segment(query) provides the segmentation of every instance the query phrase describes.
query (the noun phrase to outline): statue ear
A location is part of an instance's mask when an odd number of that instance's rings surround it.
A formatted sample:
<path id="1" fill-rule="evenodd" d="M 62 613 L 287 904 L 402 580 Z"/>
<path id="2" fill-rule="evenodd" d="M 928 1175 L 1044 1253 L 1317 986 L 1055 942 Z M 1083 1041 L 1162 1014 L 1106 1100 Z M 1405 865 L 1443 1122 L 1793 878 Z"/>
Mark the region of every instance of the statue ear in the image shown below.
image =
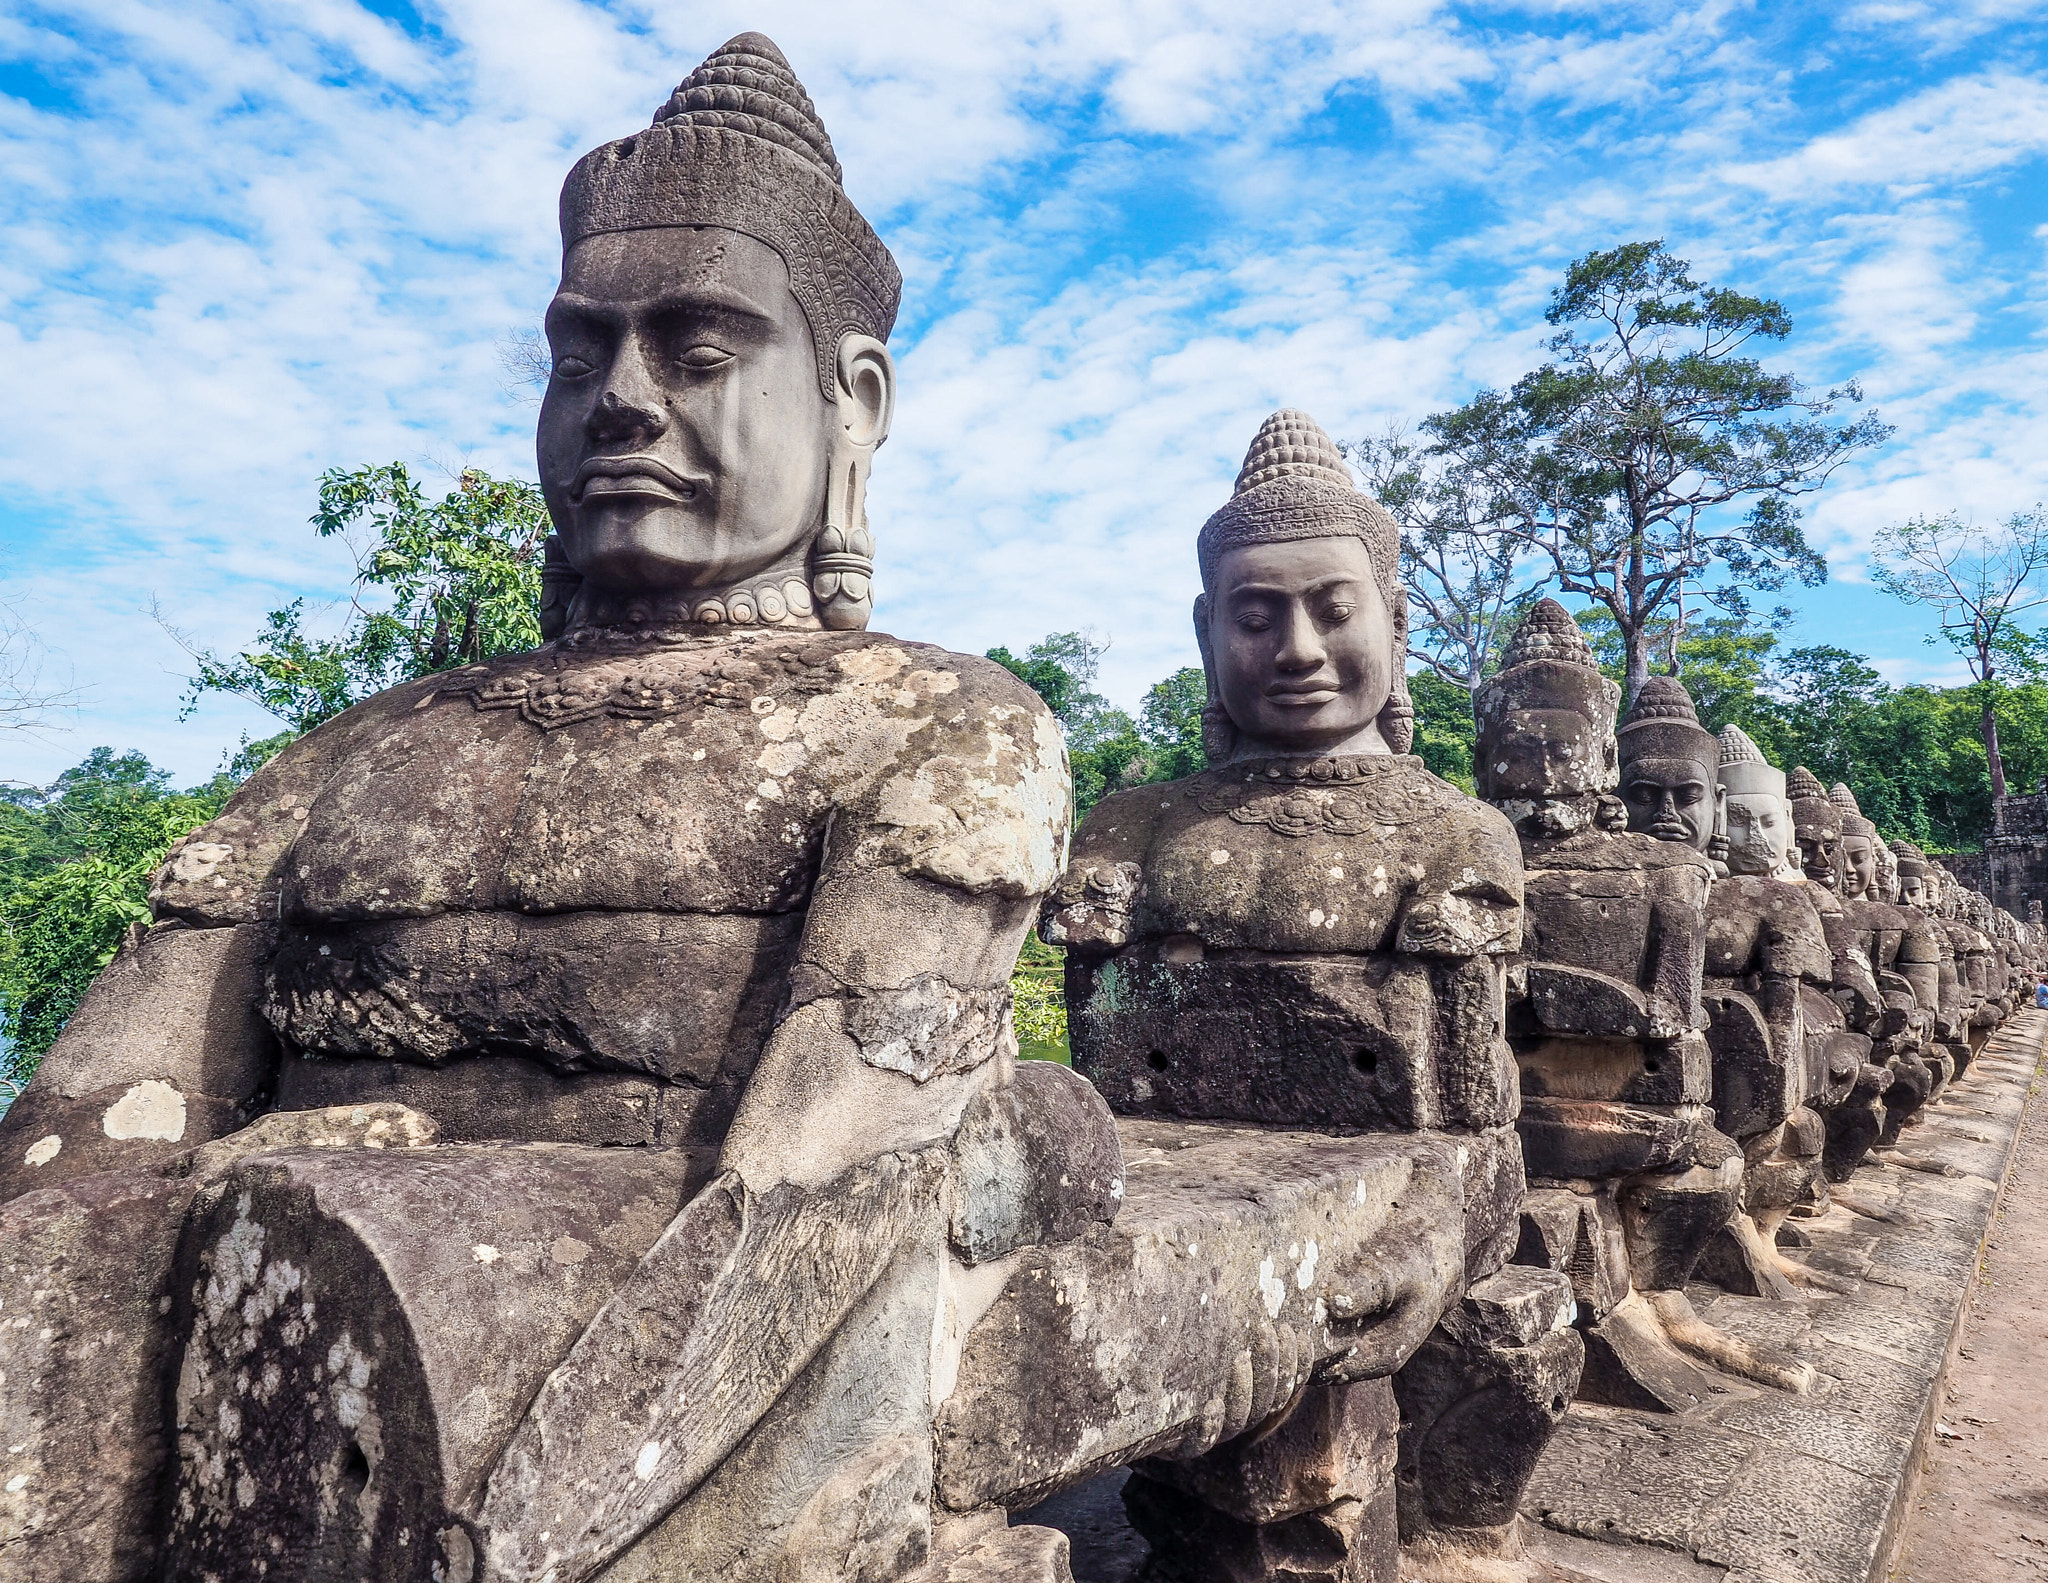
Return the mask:
<path id="1" fill-rule="evenodd" d="M 832 439 L 829 451 L 825 520 L 812 550 L 810 583 L 824 627 L 845 630 L 865 628 L 872 606 L 873 541 L 865 513 L 865 491 L 875 449 L 886 439 L 893 416 L 895 377 L 893 362 L 884 344 L 872 336 L 849 333 L 840 339 L 837 354 L 837 382 Z"/>
<path id="2" fill-rule="evenodd" d="M 896 377 L 892 359 L 884 343 L 869 335 L 849 333 L 841 337 L 837 353 L 837 403 L 839 427 L 850 447 L 871 451 L 885 440 L 891 426 L 896 389 Z"/>

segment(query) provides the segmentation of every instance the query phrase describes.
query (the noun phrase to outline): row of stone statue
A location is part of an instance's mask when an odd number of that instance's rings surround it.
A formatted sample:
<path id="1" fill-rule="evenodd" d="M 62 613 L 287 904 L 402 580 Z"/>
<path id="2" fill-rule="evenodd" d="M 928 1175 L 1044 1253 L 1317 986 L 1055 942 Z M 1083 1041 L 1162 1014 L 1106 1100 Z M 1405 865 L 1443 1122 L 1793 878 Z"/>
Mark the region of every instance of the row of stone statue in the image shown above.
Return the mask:
<path id="1" fill-rule="evenodd" d="M 1039 697 L 992 662 L 866 631 L 875 547 L 862 499 L 894 402 L 895 263 L 844 193 L 830 139 L 777 47 L 750 33 L 713 52 L 643 129 L 580 160 L 561 194 L 564 260 L 537 451 L 552 516 L 539 648 L 403 683 L 322 725 L 268 762 L 154 877 L 151 924 L 125 941 L 0 1127 L 0 1568 L 23 1583 L 238 1579 L 539 1583 L 718 1577 L 736 1583 L 1060 1583 L 1066 1538 L 1013 1515 L 1118 1469 L 1157 1579 L 1392 1579 L 1514 1567 L 1519 1493 L 1573 1395 L 1668 1411 L 1728 1390 L 1804 1389 L 1807 1368 L 1709 1328 L 1685 1301 L 1697 1272 L 1746 1292 L 1794 1291 L 1780 1228 L 1957 1077 L 2042 963 L 2042 931 L 1985 908 L 1909 847 L 1884 848 L 1849 800 L 1702 730 L 1676 681 L 1652 680 L 1626 719 L 1566 613 L 1540 604 L 1479 696 L 1478 799 L 1413 758 L 1398 531 L 1303 414 L 1274 414 L 1196 544 L 1207 770 L 1106 798 L 1074 834 L 1063 739 Z M 1066 947 L 1074 1068 L 1018 1060 L 1007 986 L 1028 930 Z"/>

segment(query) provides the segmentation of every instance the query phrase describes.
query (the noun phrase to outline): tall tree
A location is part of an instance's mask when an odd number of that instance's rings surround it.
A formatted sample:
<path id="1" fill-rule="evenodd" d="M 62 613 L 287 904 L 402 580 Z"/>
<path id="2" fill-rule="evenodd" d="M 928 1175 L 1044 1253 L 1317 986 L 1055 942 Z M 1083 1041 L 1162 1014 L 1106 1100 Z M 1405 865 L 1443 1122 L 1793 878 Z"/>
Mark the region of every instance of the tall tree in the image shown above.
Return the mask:
<path id="1" fill-rule="evenodd" d="M 2007 674 L 2038 675 L 2044 656 L 2041 638 L 2022 632 L 2014 618 L 2048 601 L 2048 587 L 2035 586 L 2035 578 L 2048 568 L 2048 510 L 2039 504 L 2031 511 L 2014 513 L 1996 528 L 1981 527 L 1952 512 L 1891 525 L 1877 533 L 1872 552 L 1874 581 L 1893 596 L 1936 611 L 1940 637 L 1962 657 L 1979 692 L 1979 723 L 1990 775 L 1994 831 L 2002 832 L 2007 788 L 1997 716 L 2000 686 Z"/>
<path id="2" fill-rule="evenodd" d="M 1496 519 L 1489 484 L 1464 460 L 1410 439 L 1398 425 L 1390 425 L 1381 435 L 1343 447 L 1367 489 L 1388 508 L 1400 526 L 1402 581 L 1409 597 L 1409 656 L 1445 682 L 1469 691 L 1477 687 L 1547 577 L 1530 577 L 1528 545 Z"/>
<path id="3" fill-rule="evenodd" d="M 1464 406 L 1424 421 L 1438 453 L 1466 469 L 1483 502 L 1478 513 L 1541 560 L 1560 591 L 1589 599 L 1613 617 L 1625 653 L 1624 688 L 1630 699 L 1647 677 L 1659 622 L 1682 616 L 1686 597 L 1703 598 L 1729 615 L 1744 615 L 1751 592 L 1825 580 L 1826 563 L 1802 536 L 1796 497 L 1820 488 L 1838 465 L 1892 432 L 1872 413 L 1845 424 L 1828 421 L 1838 403 L 1862 399 L 1853 382 L 1816 396 L 1789 373 L 1769 371 L 1744 349 L 1788 336 L 1792 323 L 1781 303 L 1698 282 L 1658 240 L 1588 254 L 1571 264 L 1545 315 L 1558 332 L 1545 343 L 1551 359 L 1505 392 L 1484 391 Z"/>
<path id="4" fill-rule="evenodd" d="M 248 650 L 228 657 L 197 647 L 173 631 L 197 664 L 185 701 L 188 716 L 207 692 L 225 692 L 255 703 L 299 733 L 396 682 L 539 644 L 540 554 L 551 523 L 537 485 L 466 469 L 446 496 L 433 501 L 402 463 L 324 473 L 312 525 L 321 537 L 340 537 L 351 546 L 356 563 L 350 620 L 338 638 L 320 638 L 306 632 L 303 600 L 268 613 L 265 630 Z"/>

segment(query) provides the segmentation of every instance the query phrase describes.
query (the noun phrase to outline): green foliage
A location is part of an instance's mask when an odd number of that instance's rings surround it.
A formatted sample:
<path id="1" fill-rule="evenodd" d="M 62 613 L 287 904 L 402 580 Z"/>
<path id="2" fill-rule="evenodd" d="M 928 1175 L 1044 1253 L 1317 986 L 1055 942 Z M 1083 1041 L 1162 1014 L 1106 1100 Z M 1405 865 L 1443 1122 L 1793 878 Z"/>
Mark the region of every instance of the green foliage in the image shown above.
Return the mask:
<path id="1" fill-rule="evenodd" d="M 549 519 L 537 485 L 467 470 L 444 498 L 432 502 L 401 463 L 324 473 L 312 524 L 320 536 L 365 540 L 356 551 L 357 602 L 343 634 L 330 640 L 306 633 L 304 600 L 269 613 L 265 629 L 248 651 L 230 657 L 193 649 L 198 672 L 190 681 L 183 714 L 188 717 L 208 692 L 224 692 L 256 703 L 299 734 L 397 682 L 539 645 L 540 562 Z M 367 590 L 386 601 L 371 609 L 360 602 Z"/>
<path id="2" fill-rule="evenodd" d="M 1469 793 L 1474 792 L 1474 756 L 1476 729 L 1471 692 L 1427 669 L 1408 676 L 1408 684 L 1416 712 L 1414 751 L 1432 773 Z"/>
<path id="3" fill-rule="evenodd" d="M 1551 360 L 1503 392 L 1483 391 L 1464 407 L 1431 416 L 1422 426 L 1479 501 L 1469 515 L 1489 533 L 1510 535 L 1541 561 L 1560 591 L 1600 604 L 1616 622 L 1630 688 L 1648 673 L 1654 627 L 1682 597 L 1706 598 L 1732 617 L 1747 614 L 1751 592 L 1825 580 L 1825 561 L 1803 538 L 1795 498 L 1819 488 L 1845 459 L 1891 433 L 1873 414 L 1845 424 L 1827 421 L 1838 403 L 1862 399 L 1853 383 L 1816 396 L 1789 374 L 1769 370 L 1744 350 L 1755 340 L 1783 340 L 1792 326 L 1781 304 L 1698 282 L 1686 263 L 1652 240 L 1589 254 L 1570 265 L 1545 317 L 1558 331 L 1545 344 Z"/>
<path id="4" fill-rule="evenodd" d="M 985 655 L 1031 684 L 1059 720 L 1065 733 L 1074 787 L 1077 820 L 1112 790 L 1185 777 L 1204 768 L 1200 716 L 1206 697 L 1206 682 L 1199 668 L 1184 668 L 1151 687 L 1136 721 L 1093 691 L 1101 656 L 1108 646 L 1087 633 L 1052 633 L 1018 657 L 1000 646 Z"/>
<path id="5" fill-rule="evenodd" d="M 146 883 L 173 841 L 216 815 L 234 786 L 226 775 L 186 793 L 169 790 L 167 773 L 152 767 L 141 754 L 100 748 L 46 789 L 10 791 L 0 798 L 0 1033 L 6 1039 L 5 1075 L 25 1079 L 57 1036 L 95 975 L 110 961 L 126 929 L 149 920 Z"/>
<path id="6" fill-rule="evenodd" d="M 1050 1060 L 1071 1065 L 1064 986 L 1064 951 L 1039 940 L 1035 935 L 1027 936 L 1011 981 L 1014 1024 L 1023 1058 Z"/>

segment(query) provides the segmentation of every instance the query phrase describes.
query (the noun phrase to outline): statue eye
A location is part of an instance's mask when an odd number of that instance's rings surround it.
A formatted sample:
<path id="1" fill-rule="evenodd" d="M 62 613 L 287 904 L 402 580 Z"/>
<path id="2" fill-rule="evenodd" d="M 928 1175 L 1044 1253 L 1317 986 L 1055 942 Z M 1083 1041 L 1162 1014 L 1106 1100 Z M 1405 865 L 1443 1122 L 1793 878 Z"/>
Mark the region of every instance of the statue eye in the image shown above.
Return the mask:
<path id="1" fill-rule="evenodd" d="M 1257 611 L 1250 611 L 1237 617 L 1237 624 L 1243 629 L 1250 632 L 1264 632 L 1270 628 L 1271 622 L 1267 616 Z"/>
<path id="2" fill-rule="evenodd" d="M 566 379 L 579 379 L 594 372 L 594 364 L 583 358 L 574 354 L 564 354 L 556 358 L 552 369 L 556 376 Z"/>
<path id="3" fill-rule="evenodd" d="M 716 368 L 731 360 L 734 354 L 712 343 L 698 343 L 685 350 L 677 360 L 682 366 L 695 370 L 708 370 Z"/>
<path id="4" fill-rule="evenodd" d="M 1344 603 L 1334 603 L 1326 607 L 1325 616 L 1326 620 L 1333 624 L 1340 624 L 1348 620 L 1353 613 L 1354 606 Z"/>

